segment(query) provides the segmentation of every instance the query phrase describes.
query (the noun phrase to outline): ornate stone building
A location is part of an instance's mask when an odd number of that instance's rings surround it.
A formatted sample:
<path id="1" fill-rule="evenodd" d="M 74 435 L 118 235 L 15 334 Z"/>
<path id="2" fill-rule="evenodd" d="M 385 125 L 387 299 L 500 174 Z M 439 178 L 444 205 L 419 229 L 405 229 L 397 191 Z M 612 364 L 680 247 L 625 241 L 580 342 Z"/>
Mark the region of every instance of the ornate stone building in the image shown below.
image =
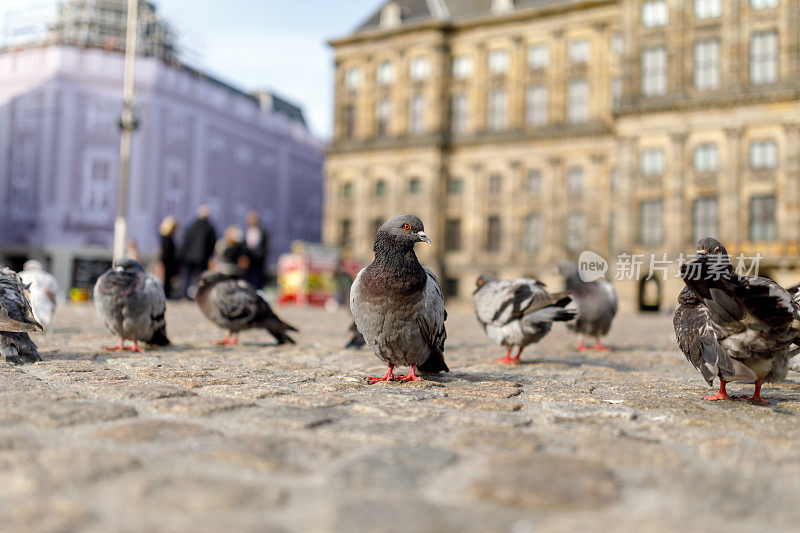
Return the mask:
<path id="1" fill-rule="evenodd" d="M 326 165 L 324 241 L 349 247 L 358 256 L 369 259 L 375 227 L 394 213 L 414 212 L 423 219 L 435 244 L 422 257 L 438 271 L 448 294 L 466 298 L 480 272 L 491 271 L 503 276 L 533 274 L 550 283 L 555 262 L 590 249 L 609 259 L 612 278 L 619 254 L 640 254 L 642 279 L 652 272 L 650 254 L 671 259 L 692 251 L 697 235 L 718 235 L 734 253 L 761 251 L 768 273 L 787 282 L 794 274 L 783 271 L 797 260 L 800 233 L 798 171 L 800 4 L 789 0 L 673 0 L 513 1 L 406 0 L 386 2 L 350 36 L 332 41 L 336 54 L 335 130 Z M 622 280 L 617 283 L 624 307 L 669 307 L 681 286 L 675 265 L 663 281 Z"/>

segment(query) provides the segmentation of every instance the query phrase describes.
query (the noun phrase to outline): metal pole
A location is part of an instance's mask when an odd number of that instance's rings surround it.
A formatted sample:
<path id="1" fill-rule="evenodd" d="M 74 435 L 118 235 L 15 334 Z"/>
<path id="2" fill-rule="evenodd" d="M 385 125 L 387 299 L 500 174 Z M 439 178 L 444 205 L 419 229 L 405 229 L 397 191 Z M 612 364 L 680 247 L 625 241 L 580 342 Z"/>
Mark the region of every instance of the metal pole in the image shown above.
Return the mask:
<path id="1" fill-rule="evenodd" d="M 120 124 L 121 130 L 120 159 L 120 177 L 118 195 L 118 213 L 114 228 L 114 243 L 113 254 L 114 260 L 125 257 L 125 244 L 127 232 L 128 189 L 132 135 L 136 127 L 133 115 L 134 83 L 137 32 L 138 0 L 128 0 L 123 87 L 123 94 L 124 106 Z"/>

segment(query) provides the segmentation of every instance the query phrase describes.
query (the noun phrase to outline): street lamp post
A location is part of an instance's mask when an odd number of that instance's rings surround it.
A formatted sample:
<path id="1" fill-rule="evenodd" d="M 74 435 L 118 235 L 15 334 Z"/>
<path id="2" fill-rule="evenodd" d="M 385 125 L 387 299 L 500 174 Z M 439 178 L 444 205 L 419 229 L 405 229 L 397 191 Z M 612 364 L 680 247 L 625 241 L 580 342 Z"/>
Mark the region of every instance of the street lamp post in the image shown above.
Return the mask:
<path id="1" fill-rule="evenodd" d="M 120 175 L 118 195 L 118 214 L 115 221 L 113 254 L 114 260 L 125 257 L 125 244 L 127 232 L 128 190 L 132 136 L 137 126 L 133 113 L 134 90 L 138 8 L 138 0 L 128 0 L 123 83 L 123 96 L 124 106 L 120 123 L 121 133 L 120 156 Z"/>

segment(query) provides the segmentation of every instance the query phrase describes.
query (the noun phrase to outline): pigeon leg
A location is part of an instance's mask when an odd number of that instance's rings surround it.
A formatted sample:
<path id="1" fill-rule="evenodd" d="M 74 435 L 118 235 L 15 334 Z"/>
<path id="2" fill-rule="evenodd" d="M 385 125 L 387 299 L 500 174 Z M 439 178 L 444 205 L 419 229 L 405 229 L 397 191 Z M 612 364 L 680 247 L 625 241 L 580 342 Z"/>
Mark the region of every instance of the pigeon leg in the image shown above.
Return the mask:
<path id="1" fill-rule="evenodd" d="M 586 347 L 583 342 L 583 335 L 579 336 L 579 343 L 577 349 L 577 350 L 581 352 L 588 351 L 590 350 L 590 348 Z"/>
<path id="2" fill-rule="evenodd" d="M 404 376 L 400 376 L 396 379 L 402 383 L 420 380 L 420 378 L 415 375 L 416 368 L 416 364 L 412 364 L 410 372 Z"/>
<path id="3" fill-rule="evenodd" d="M 234 333 L 233 332 L 231 340 L 231 344 L 236 345 L 238 344 L 238 334 Z"/>
<path id="4" fill-rule="evenodd" d="M 374 384 L 378 382 L 385 381 L 393 381 L 395 378 L 393 374 L 394 365 L 390 364 L 387 372 L 385 376 L 381 377 L 368 377 L 367 380 L 369 384 Z"/>
<path id="5" fill-rule="evenodd" d="M 124 350 L 137 353 L 145 353 L 143 349 L 139 347 L 138 342 L 139 341 L 134 341 L 134 346 L 130 347 L 123 348 Z"/>
<path id="6" fill-rule="evenodd" d="M 610 352 L 612 350 L 611 349 L 603 345 L 600 339 L 600 337 L 596 337 L 596 343 L 594 347 L 592 348 L 595 350 L 606 352 Z"/>
<path id="7" fill-rule="evenodd" d="M 120 338 L 120 343 L 116 345 L 106 346 L 104 348 L 105 350 L 110 351 L 117 351 L 124 350 L 124 340 Z"/>
<path id="8" fill-rule="evenodd" d="M 520 357 L 524 347 L 520 346 L 516 355 L 516 356 L 511 359 L 512 364 L 517 364 L 521 361 Z"/>
<path id="9" fill-rule="evenodd" d="M 762 399 L 760 394 L 761 392 L 761 387 L 765 378 L 760 378 L 755 380 L 755 387 L 754 394 L 749 397 L 745 396 L 736 399 L 742 399 L 751 401 L 759 403 L 765 405 L 769 405 L 768 401 Z"/>
<path id="10" fill-rule="evenodd" d="M 731 399 L 728 395 L 726 391 L 726 381 L 720 377 L 720 387 L 719 391 L 716 395 L 712 396 L 708 396 L 704 397 L 705 400 L 710 401 L 729 400 Z"/>
<path id="11" fill-rule="evenodd" d="M 511 354 L 513 347 L 514 346 L 510 346 L 506 355 L 505 358 L 499 358 L 497 361 L 503 364 L 514 364 L 514 360 L 511 358 Z"/>
<path id="12" fill-rule="evenodd" d="M 230 334 L 226 334 L 226 335 L 223 339 L 216 341 L 213 342 L 214 344 L 219 345 L 224 345 L 235 344 L 231 341 L 230 336 Z"/>

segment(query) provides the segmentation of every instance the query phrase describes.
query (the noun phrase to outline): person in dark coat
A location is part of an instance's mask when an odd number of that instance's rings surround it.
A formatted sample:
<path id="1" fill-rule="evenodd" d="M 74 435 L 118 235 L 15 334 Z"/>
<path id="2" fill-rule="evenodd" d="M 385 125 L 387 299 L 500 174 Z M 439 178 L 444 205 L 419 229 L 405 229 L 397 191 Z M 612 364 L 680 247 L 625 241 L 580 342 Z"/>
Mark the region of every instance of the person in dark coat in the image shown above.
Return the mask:
<path id="1" fill-rule="evenodd" d="M 247 281 L 257 289 L 263 288 L 265 281 L 265 276 L 266 264 L 269 253 L 269 236 L 267 231 L 260 223 L 258 212 L 251 211 L 247 215 L 246 221 L 247 225 L 244 238 L 249 260 L 249 265 L 247 269 L 246 276 Z"/>
<path id="2" fill-rule="evenodd" d="M 213 225 L 209 220 L 210 210 L 208 205 L 198 207 L 196 220 L 187 227 L 179 254 L 179 258 L 184 270 L 183 291 L 184 295 L 189 296 L 189 288 L 197 284 L 200 276 L 208 267 L 209 261 L 213 254 L 217 239 L 217 235 Z"/>
<path id="3" fill-rule="evenodd" d="M 160 241 L 159 254 L 159 261 L 165 294 L 167 298 L 171 299 L 175 298 L 176 289 L 175 284 L 179 271 L 178 251 L 174 240 L 177 229 L 177 224 L 175 218 L 171 216 L 167 216 L 163 220 L 159 227 L 159 237 Z"/>
<path id="4" fill-rule="evenodd" d="M 237 278 L 244 278 L 249 266 L 249 259 L 247 250 L 243 242 L 242 231 L 238 226 L 232 225 L 227 228 L 224 233 L 222 238 L 216 243 L 211 270 L 230 276 Z"/>

